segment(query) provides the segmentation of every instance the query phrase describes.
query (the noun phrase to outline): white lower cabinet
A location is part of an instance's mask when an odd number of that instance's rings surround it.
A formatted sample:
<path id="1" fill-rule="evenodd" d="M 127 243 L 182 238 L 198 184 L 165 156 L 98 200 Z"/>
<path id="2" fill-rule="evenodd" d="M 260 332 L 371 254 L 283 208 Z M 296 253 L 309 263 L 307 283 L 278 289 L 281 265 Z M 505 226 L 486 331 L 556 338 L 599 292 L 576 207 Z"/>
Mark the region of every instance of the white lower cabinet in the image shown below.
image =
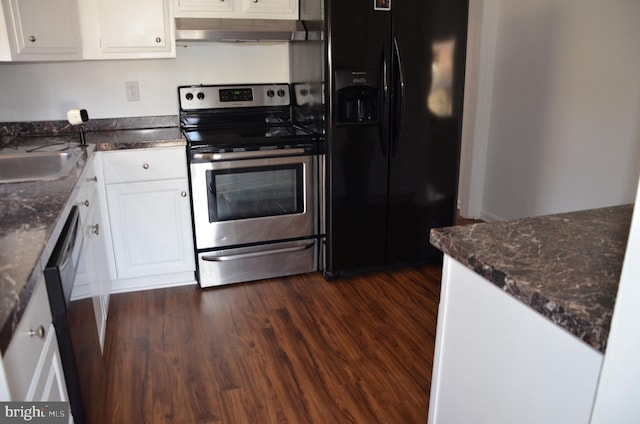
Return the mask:
<path id="1" fill-rule="evenodd" d="M 67 401 L 68 399 L 55 331 L 53 325 L 45 283 L 43 276 L 38 282 L 31 298 L 2 360 L 11 400 L 20 401 Z"/>
<path id="2" fill-rule="evenodd" d="M 52 324 L 49 329 L 38 365 L 37 365 L 33 380 L 25 400 L 30 401 L 68 401 L 64 375 L 61 362 L 55 331 Z"/>
<path id="3" fill-rule="evenodd" d="M 89 294 L 93 300 L 94 310 L 101 349 L 103 349 L 108 311 L 109 300 L 111 289 L 111 280 L 109 276 L 109 268 L 107 262 L 107 258 L 106 241 L 104 235 L 104 225 L 101 214 L 98 196 L 96 195 L 94 201 L 95 207 L 90 210 L 85 224 L 83 225 L 84 231 L 84 257 L 89 274 Z"/>
<path id="4" fill-rule="evenodd" d="M 190 215 L 187 180 L 167 180 L 136 183 L 108 185 L 106 190 L 109 207 L 116 266 L 119 278 L 128 278 L 167 273 L 193 270 L 193 249 L 187 248 L 192 244 L 191 227 L 183 224 L 190 222 Z"/>
<path id="5" fill-rule="evenodd" d="M 102 179 L 100 163 L 94 157 L 90 157 L 78 182 L 79 188 L 74 202 L 80 209 L 80 217 L 83 233 L 83 249 L 82 258 L 78 269 L 73 291 L 71 296 L 73 300 L 91 297 L 93 301 L 97 327 L 101 348 L 103 348 L 106 329 L 107 314 L 111 287 L 111 281 L 108 263 L 107 248 L 107 241 L 105 235 L 105 229 L 99 193 L 100 183 Z"/>
<path id="6" fill-rule="evenodd" d="M 151 148 L 102 153 L 105 177 L 105 190 L 116 279 L 113 284 L 114 291 L 120 292 L 195 283 L 195 266 L 185 148 Z"/>
<path id="7" fill-rule="evenodd" d="M 571 423 L 588 424 L 604 355 L 590 346 L 449 256 L 445 255 L 440 303 L 439 307 L 428 424 L 475 423 L 508 424 Z"/>

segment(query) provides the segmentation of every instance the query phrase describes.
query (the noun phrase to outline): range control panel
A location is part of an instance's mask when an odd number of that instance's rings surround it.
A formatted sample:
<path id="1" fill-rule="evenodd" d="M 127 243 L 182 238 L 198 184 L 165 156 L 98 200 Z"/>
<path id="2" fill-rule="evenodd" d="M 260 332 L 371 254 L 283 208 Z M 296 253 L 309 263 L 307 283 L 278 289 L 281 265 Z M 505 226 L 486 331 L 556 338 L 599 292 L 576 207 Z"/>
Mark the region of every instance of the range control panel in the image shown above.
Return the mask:
<path id="1" fill-rule="evenodd" d="M 199 110 L 229 108 L 260 107 L 273 106 L 290 106 L 290 90 L 288 84 L 254 84 L 252 85 L 200 85 L 184 86 L 178 87 L 179 101 L 181 110 Z"/>

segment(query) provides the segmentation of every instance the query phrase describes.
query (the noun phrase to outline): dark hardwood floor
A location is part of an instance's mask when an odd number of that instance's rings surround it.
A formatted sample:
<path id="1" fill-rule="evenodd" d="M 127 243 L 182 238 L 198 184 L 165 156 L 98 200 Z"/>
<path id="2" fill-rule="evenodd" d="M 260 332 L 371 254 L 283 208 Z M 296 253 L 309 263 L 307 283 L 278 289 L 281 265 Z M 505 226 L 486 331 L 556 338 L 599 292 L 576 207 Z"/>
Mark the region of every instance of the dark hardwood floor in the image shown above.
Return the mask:
<path id="1" fill-rule="evenodd" d="M 105 350 L 108 379 L 107 399 L 108 423 L 281 423 L 304 424 L 348 423 L 425 424 L 427 417 L 441 272 L 440 265 L 394 272 L 373 274 L 326 282 L 319 273 L 226 286 L 203 290 L 194 286 L 112 295 Z"/>

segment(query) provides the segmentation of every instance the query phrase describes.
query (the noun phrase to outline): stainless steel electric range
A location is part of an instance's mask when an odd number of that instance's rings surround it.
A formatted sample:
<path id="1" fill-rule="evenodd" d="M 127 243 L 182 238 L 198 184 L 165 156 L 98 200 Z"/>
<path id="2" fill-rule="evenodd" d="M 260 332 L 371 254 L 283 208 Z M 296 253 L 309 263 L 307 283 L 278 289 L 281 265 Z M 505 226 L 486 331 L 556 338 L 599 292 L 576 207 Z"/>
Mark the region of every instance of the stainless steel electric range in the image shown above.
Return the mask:
<path id="1" fill-rule="evenodd" d="M 318 267 L 319 239 L 319 174 L 321 158 L 320 136 L 292 122 L 291 96 L 289 84 L 255 84 L 251 85 L 196 85 L 179 87 L 180 125 L 187 140 L 198 281 L 202 287 L 207 287 L 315 271 Z"/>

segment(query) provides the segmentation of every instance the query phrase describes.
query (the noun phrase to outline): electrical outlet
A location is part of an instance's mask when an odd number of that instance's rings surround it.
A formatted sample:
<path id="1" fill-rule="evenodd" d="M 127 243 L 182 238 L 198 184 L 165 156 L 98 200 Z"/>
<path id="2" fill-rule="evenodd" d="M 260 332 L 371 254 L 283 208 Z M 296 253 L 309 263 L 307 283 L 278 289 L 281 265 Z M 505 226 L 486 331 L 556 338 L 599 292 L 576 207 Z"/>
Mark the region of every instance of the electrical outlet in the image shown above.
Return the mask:
<path id="1" fill-rule="evenodd" d="M 138 101 L 140 100 L 140 96 L 139 87 L 138 81 L 127 81 L 126 83 L 125 81 L 126 97 L 127 101 Z"/>

